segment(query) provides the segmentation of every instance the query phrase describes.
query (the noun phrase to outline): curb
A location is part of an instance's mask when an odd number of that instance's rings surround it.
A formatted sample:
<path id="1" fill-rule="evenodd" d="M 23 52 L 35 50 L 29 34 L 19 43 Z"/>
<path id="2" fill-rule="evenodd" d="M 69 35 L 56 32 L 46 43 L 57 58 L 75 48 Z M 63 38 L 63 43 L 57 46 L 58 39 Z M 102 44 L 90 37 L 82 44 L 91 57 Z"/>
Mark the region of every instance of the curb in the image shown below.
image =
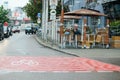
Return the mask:
<path id="1" fill-rule="evenodd" d="M 36 35 L 35 37 L 36 41 L 41 45 L 48 48 L 52 49 L 56 51 L 58 51 L 65 54 L 71 55 L 77 57 L 81 57 L 75 54 L 70 53 L 72 52 L 67 52 L 57 48 L 47 45 L 40 40 Z"/>

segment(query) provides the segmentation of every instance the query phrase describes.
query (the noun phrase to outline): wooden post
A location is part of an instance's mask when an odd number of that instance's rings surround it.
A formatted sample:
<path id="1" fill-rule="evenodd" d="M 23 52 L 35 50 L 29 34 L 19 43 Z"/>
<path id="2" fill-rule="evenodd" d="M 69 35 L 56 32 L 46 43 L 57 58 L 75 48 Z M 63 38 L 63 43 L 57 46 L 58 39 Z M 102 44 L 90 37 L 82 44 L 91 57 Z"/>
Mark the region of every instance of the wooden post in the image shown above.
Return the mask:
<path id="1" fill-rule="evenodd" d="M 60 42 L 61 44 L 61 40 L 63 35 L 63 30 L 64 18 L 64 11 L 63 4 L 63 0 L 61 0 L 62 9 L 61 12 L 61 17 L 60 21 L 62 25 L 60 27 Z"/>
<path id="2" fill-rule="evenodd" d="M 109 48 L 109 20 L 108 18 L 106 24 L 107 22 L 106 31 L 107 34 L 106 35 L 105 42 L 106 44 L 106 48 Z"/>
<path id="3" fill-rule="evenodd" d="M 86 31 L 87 23 L 86 25 L 87 21 L 84 17 L 84 22 L 83 35 L 83 39 L 82 46 L 86 47 Z"/>

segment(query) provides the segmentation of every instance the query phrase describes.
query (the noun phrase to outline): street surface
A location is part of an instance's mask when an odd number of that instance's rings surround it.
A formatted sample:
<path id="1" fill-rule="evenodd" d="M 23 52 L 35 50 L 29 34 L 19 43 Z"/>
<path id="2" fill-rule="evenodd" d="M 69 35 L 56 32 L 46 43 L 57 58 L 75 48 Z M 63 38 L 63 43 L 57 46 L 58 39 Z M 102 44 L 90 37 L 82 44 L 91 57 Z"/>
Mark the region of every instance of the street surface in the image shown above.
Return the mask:
<path id="1" fill-rule="evenodd" d="M 13 36 L 2 41 L 0 41 L 0 80 L 120 80 L 120 72 L 118 72 L 120 69 L 120 67 L 118 66 L 112 65 L 104 62 L 107 62 L 118 65 L 120 64 L 119 59 L 109 58 L 94 58 L 97 60 L 101 60 L 102 62 L 96 61 L 89 59 L 85 58 L 81 58 L 70 55 L 55 51 L 40 45 L 34 38 L 34 35 L 25 35 L 24 32 L 20 32 L 22 33 L 17 33 L 13 35 Z M 87 64 L 85 63 L 89 63 L 89 65 Z M 91 67 L 90 65 L 91 63 Z"/>
<path id="2" fill-rule="evenodd" d="M 52 50 L 38 44 L 36 40 L 34 39 L 34 35 L 25 35 L 25 33 L 23 32 L 19 33 L 17 33 L 13 34 L 13 36 L 9 38 L 4 39 L 6 40 L 0 41 L 0 55 L 3 56 L 63 56 L 70 57 L 70 55 L 65 54 Z"/>

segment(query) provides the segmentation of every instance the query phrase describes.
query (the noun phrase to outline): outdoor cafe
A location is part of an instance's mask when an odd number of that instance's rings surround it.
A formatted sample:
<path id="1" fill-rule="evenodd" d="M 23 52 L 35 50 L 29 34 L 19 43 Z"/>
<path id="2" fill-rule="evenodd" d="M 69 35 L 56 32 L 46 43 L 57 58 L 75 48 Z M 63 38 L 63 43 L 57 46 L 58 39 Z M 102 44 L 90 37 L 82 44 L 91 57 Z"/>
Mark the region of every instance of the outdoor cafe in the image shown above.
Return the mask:
<path id="1" fill-rule="evenodd" d="M 90 10 L 86 9 L 81 9 L 79 10 L 78 10 L 70 12 L 64 13 L 64 19 L 63 30 L 61 34 L 60 31 L 57 31 L 57 35 L 59 35 L 60 41 L 59 39 L 60 47 L 63 48 L 71 47 L 76 48 L 97 48 L 95 47 L 104 48 L 109 48 L 109 20 L 106 19 L 105 23 L 107 23 L 103 26 L 101 28 L 99 24 L 101 24 L 100 21 L 100 17 L 102 16 L 106 17 L 106 15 L 105 14 Z M 91 27 L 90 25 L 91 23 Z"/>
<path id="2" fill-rule="evenodd" d="M 95 11 L 86 9 L 79 9 L 81 10 L 77 10 L 70 12 L 64 13 L 64 15 L 63 17 L 59 16 L 56 20 L 49 21 L 48 25 L 47 38 L 47 42 L 51 42 L 51 45 L 58 45 L 58 47 L 63 48 L 107 48 L 111 47 L 108 45 L 110 44 L 109 37 L 109 20 L 107 19 L 105 14 Z M 105 17 L 104 25 L 100 25 L 103 23 L 101 19 L 101 17 Z M 64 22 L 64 23 L 61 24 L 60 19 L 63 18 Z"/>

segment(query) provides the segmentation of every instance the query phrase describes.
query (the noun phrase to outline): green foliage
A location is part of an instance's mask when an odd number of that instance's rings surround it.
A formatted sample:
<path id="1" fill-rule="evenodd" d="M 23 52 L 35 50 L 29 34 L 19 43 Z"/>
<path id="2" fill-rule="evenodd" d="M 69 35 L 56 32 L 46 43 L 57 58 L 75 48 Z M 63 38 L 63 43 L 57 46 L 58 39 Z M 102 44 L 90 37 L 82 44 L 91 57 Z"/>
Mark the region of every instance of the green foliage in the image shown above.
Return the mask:
<path id="1" fill-rule="evenodd" d="M 34 22 L 38 21 L 37 20 L 37 13 L 42 13 L 42 0 L 29 0 L 29 2 L 26 6 L 25 5 L 23 9 L 27 14 L 27 16 L 31 18 L 33 21 Z"/>
<path id="2" fill-rule="evenodd" d="M 60 0 L 58 1 L 58 5 L 56 9 L 57 13 L 57 15 L 60 15 L 61 13 L 61 6 L 62 8 Z M 69 9 L 67 5 L 64 5 L 64 12 L 69 12 Z"/>
<path id="3" fill-rule="evenodd" d="M 114 21 L 110 23 L 110 29 L 113 30 L 117 29 L 118 27 L 119 25 L 120 27 L 120 20 L 116 21 Z"/>
<path id="4" fill-rule="evenodd" d="M 1 6 L 0 9 L 0 23 L 9 22 L 9 18 L 7 17 L 8 11 L 3 8 L 3 6 Z"/>
<path id="5" fill-rule="evenodd" d="M 110 30 L 114 31 L 116 34 L 117 35 L 119 35 L 120 37 L 120 20 L 116 20 L 118 21 L 111 22 L 110 25 Z"/>
<path id="6" fill-rule="evenodd" d="M 110 23 L 110 25 L 111 27 L 120 25 L 120 20 L 116 21 L 114 21 Z"/>
<path id="7" fill-rule="evenodd" d="M 31 18 L 33 21 L 34 22 L 38 21 L 37 20 L 37 13 L 42 13 L 42 0 L 29 0 L 29 2 L 26 6 L 25 5 L 23 9 L 27 14 L 27 16 Z M 60 0 L 59 0 L 58 5 L 56 9 L 57 13 L 58 14 L 56 15 L 61 14 L 61 4 Z M 64 12 L 68 12 L 69 10 L 68 6 L 64 6 Z M 48 12 L 50 12 L 50 7 L 49 10 Z M 50 16 L 50 13 L 49 14 Z"/>

